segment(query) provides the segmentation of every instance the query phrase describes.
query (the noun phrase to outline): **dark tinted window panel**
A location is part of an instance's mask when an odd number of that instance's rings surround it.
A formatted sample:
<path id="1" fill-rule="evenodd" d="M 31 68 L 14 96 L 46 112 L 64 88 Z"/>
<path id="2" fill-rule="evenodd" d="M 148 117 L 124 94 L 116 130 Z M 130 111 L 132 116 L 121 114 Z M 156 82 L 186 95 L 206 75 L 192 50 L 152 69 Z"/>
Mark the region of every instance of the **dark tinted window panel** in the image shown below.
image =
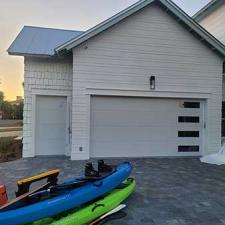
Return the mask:
<path id="1" fill-rule="evenodd" d="M 200 108 L 200 102 L 183 102 L 182 107 L 185 108 Z"/>
<path id="2" fill-rule="evenodd" d="M 222 102 L 222 118 L 225 118 L 225 102 Z"/>
<path id="3" fill-rule="evenodd" d="M 222 120 L 222 131 L 221 134 L 222 132 L 222 137 L 225 137 L 225 120 Z"/>
<path id="4" fill-rule="evenodd" d="M 199 152 L 199 146 L 195 145 L 197 146 L 178 146 L 178 152 Z"/>
<path id="5" fill-rule="evenodd" d="M 199 131 L 178 131 L 178 137 L 199 137 Z"/>
<path id="6" fill-rule="evenodd" d="M 178 118 L 178 122 L 183 123 L 199 123 L 199 117 L 184 116 L 179 116 Z"/>

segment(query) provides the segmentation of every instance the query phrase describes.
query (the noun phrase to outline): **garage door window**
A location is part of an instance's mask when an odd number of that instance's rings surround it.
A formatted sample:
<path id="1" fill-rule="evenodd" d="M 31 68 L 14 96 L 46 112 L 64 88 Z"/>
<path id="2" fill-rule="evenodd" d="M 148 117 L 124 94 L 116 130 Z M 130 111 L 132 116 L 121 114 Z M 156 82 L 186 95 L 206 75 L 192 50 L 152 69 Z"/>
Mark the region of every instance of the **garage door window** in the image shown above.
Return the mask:
<path id="1" fill-rule="evenodd" d="M 184 101 L 180 101 L 179 104 L 180 108 L 200 108 L 200 102 L 192 102 Z"/>
<path id="2" fill-rule="evenodd" d="M 189 145 L 185 146 L 184 145 L 182 146 L 178 146 L 178 152 L 199 152 L 199 146 L 198 145 L 194 146 L 187 146 Z"/>
<path id="3" fill-rule="evenodd" d="M 178 118 L 178 122 L 181 123 L 199 123 L 199 117 L 191 116 L 179 116 Z"/>
<path id="4" fill-rule="evenodd" d="M 178 137 L 199 137 L 199 131 L 178 131 Z"/>

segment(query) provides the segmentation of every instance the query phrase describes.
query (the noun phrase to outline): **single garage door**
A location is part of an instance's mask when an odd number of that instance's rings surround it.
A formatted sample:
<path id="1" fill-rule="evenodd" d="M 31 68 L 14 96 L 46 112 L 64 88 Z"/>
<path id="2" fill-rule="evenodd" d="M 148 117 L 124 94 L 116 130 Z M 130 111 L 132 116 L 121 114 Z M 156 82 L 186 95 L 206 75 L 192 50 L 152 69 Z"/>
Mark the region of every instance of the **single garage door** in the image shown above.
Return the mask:
<path id="1" fill-rule="evenodd" d="M 204 129 L 203 122 L 203 102 L 196 100 L 163 99 L 145 98 L 121 97 L 107 97 L 93 96 L 91 99 L 91 130 L 90 141 L 91 157 L 130 157 L 165 156 L 184 156 L 201 155 L 202 147 L 202 138 Z"/>
<path id="2" fill-rule="evenodd" d="M 64 155 L 66 146 L 66 122 L 67 102 L 67 98 L 65 97 L 41 96 L 37 96 L 36 101 L 36 116 L 35 145 L 35 149 L 36 155 Z"/>

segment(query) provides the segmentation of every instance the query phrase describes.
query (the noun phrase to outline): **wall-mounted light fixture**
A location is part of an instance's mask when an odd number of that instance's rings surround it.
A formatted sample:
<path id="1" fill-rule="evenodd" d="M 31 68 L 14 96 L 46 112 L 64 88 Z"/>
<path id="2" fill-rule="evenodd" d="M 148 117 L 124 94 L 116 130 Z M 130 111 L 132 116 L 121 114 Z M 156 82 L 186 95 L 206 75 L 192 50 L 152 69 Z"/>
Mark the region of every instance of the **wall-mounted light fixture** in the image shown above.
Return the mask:
<path id="1" fill-rule="evenodd" d="M 153 89 L 151 90 L 155 89 L 155 76 L 150 76 L 150 89 Z"/>

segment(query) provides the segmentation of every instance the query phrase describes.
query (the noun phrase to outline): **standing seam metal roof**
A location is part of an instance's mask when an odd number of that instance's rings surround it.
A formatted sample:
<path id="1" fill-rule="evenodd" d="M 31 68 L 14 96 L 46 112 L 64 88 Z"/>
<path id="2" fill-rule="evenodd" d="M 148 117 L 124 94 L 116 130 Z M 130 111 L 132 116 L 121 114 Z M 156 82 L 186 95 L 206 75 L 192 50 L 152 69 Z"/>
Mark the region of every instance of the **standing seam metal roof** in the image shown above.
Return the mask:
<path id="1" fill-rule="evenodd" d="M 28 26 L 24 26 L 23 28 L 16 38 L 7 51 L 8 51 L 9 54 L 16 55 L 33 55 L 46 56 L 46 57 L 55 55 L 55 53 L 54 49 L 58 46 L 59 46 L 68 41 L 78 36 L 84 32 L 80 31 L 67 30 L 48 28 L 36 27 Z"/>

